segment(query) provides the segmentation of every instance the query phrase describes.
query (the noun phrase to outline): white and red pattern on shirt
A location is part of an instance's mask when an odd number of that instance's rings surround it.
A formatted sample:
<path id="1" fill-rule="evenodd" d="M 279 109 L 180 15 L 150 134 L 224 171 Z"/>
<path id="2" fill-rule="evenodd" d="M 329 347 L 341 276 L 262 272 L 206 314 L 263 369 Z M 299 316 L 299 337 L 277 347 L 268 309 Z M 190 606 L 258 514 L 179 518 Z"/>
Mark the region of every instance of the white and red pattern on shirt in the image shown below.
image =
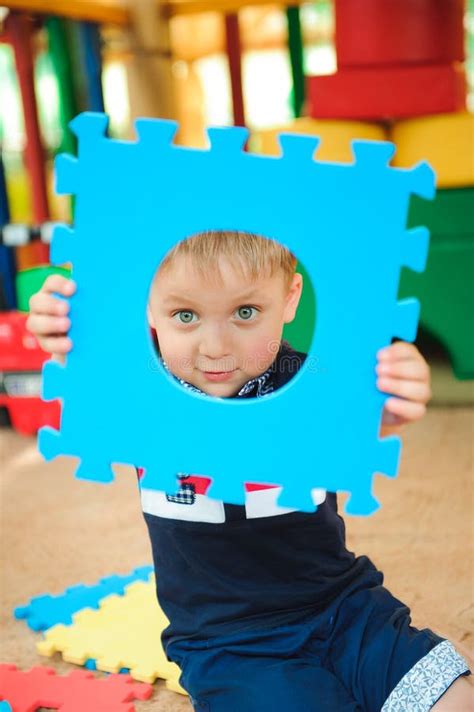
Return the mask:
<path id="1" fill-rule="evenodd" d="M 178 478 L 180 486 L 177 492 L 171 495 L 160 491 L 140 487 L 142 507 L 143 511 L 152 515 L 165 518 L 197 522 L 222 523 L 226 522 L 226 516 L 224 502 L 213 498 L 207 495 L 212 481 L 209 477 L 192 474 L 187 475 L 179 474 Z M 251 519 L 286 514 L 296 510 L 282 507 L 277 504 L 277 500 L 282 490 L 281 486 L 255 483 L 245 483 L 245 513 L 244 518 Z M 311 491 L 315 506 L 321 503 L 326 499 L 326 490 L 316 488 Z M 139 481 L 143 476 L 145 471 L 139 467 L 138 471 Z"/>

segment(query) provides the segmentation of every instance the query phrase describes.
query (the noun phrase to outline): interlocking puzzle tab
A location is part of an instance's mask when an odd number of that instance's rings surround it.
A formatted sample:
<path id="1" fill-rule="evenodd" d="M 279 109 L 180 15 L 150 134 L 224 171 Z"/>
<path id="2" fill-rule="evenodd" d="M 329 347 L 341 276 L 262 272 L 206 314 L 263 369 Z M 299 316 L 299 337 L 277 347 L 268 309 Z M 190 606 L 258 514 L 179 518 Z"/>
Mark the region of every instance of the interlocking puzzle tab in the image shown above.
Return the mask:
<path id="1" fill-rule="evenodd" d="M 212 477 L 210 496 L 232 503 L 244 504 L 244 481 L 282 485 L 279 505 L 314 512 L 310 491 L 316 487 L 350 492 L 345 512 L 368 515 L 379 506 L 371 492 L 374 473 L 397 476 L 400 439 L 377 437 L 386 396 L 376 389 L 376 352 L 397 337 L 410 341 L 415 338 L 419 313 L 417 300 L 396 301 L 401 268 L 423 271 L 426 259 L 429 233 L 422 227 L 405 230 L 410 194 L 430 199 L 434 194 L 434 174 L 425 162 L 408 170 L 388 166 L 395 147 L 385 142 L 353 141 L 354 163 L 340 164 L 312 160 L 318 138 L 281 134 L 281 157 L 266 157 L 244 152 L 247 130 L 240 128 L 209 129 L 209 150 L 188 149 L 172 144 L 176 123 L 144 118 L 136 121 L 137 142 L 115 141 L 106 137 L 107 117 L 101 114 L 82 114 L 71 123 L 79 141 L 79 158 L 63 156 L 57 160 L 58 190 L 77 195 L 75 230 L 59 226 L 52 239 L 52 260 L 56 263 L 72 262 L 78 289 L 71 301 L 71 336 L 74 346 L 64 366 L 49 361 L 44 368 L 44 398 L 63 400 L 61 430 L 42 429 L 38 447 L 47 460 L 64 453 L 82 459 L 76 476 L 104 482 L 112 480 L 111 463 L 128 463 L 146 468 L 143 487 L 175 492 L 177 472 L 195 472 Z M 207 229 L 239 229 L 275 239 L 287 246 L 305 266 L 312 279 L 318 305 L 316 330 L 304 367 L 286 387 L 261 399 L 218 399 L 191 393 L 169 378 L 155 353 L 146 322 L 147 295 L 154 273 L 166 253 L 180 240 Z M 237 433 L 250 433 L 246 448 L 232 448 Z M 114 277 L 103 287 L 103 263 Z M 259 448 L 257 434 L 265 436 L 267 448 Z M 357 403 L 358 419 L 349 417 Z M 183 438 L 183 412 L 188 426 Z"/>
<path id="2" fill-rule="evenodd" d="M 68 676 L 58 676 L 53 668 L 35 667 L 28 671 L 19 671 L 15 665 L 0 664 L 0 698 L 8 698 L 14 712 L 33 712 L 44 707 L 61 710 L 61 712 L 120 712 L 134 712 L 135 706 L 128 703 L 135 699 L 146 700 L 152 695 L 153 688 L 149 684 L 135 683 L 129 675 L 114 675 L 100 679 L 95 677 L 93 673 L 79 670 L 71 672 Z"/>

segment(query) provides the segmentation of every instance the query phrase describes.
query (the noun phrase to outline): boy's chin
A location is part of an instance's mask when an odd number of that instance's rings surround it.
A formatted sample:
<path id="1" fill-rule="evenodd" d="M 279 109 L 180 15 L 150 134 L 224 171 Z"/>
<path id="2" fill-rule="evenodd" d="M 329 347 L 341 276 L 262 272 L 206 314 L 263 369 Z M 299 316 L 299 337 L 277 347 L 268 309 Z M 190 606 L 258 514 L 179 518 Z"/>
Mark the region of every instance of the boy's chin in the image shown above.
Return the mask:
<path id="1" fill-rule="evenodd" d="M 227 383 L 203 383 L 197 386 L 199 389 L 208 395 L 218 397 L 230 397 L 238 392 L 239 388 L 234 385 Z"/>
<path id="2" fill-rule="evenodd" d="M 237 393 L 242 386 L 240 382 L 241 380 L 230 379 L 224 382 L 212 382 L 203 377 L 202 378 L 194 379 L 190 382 L 195 386 L 208 395 L 222 398 L 225 397 L 231 397 Z"/>

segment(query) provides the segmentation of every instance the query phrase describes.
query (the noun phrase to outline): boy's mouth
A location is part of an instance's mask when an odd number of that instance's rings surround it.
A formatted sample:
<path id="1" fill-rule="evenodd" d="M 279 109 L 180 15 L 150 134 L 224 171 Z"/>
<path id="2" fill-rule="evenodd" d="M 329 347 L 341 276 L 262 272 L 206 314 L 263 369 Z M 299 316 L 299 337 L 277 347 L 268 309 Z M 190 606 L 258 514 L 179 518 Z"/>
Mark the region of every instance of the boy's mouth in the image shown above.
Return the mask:
<path id="1" fill-rule="evenodd" d="M 236 369 L 230 371 L 202 371 L 207 379 L 214 382 L 227 380 L 233 374 Z"/>

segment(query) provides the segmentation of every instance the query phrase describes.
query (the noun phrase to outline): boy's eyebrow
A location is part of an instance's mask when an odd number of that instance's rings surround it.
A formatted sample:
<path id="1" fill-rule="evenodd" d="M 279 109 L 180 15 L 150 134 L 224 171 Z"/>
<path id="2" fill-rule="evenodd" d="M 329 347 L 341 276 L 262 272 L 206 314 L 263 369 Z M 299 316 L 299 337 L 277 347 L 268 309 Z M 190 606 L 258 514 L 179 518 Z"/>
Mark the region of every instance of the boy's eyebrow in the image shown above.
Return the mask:
<path id="1" fill-rule="evenodd" d="M 191 303 L 194 301 L 190 298 L 182 295 L 174 294 L 170 294 L 163 300 L 165 304 L 166 303 L 179 301 Z M 255 296 L 260 296 L 260 293 L 258 289 L 255 289 L 236 297 L 234 301 L 243 301 L 251 299 Z"/>
<path id="2" fill-rule="evenodd" d="M 184 297 L 181 295 L 174 294 L 170 294 L 163 300 L 166 304 L 167 302 L 176 301 L 192 301 L 186 297 Z"/>

